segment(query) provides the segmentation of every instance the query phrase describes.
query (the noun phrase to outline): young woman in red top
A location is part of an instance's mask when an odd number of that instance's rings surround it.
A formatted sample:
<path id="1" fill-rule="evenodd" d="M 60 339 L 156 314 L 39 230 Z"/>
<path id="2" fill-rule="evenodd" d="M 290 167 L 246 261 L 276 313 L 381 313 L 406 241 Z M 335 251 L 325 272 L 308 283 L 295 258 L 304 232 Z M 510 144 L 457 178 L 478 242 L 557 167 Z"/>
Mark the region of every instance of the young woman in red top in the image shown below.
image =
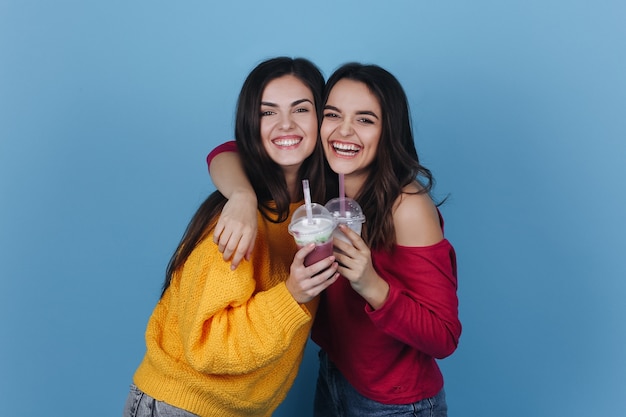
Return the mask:
<path id="1" fill-rule="evenodd" d="M 366 219 L 361 236 L 340 225 L 351 243 L 335 239 L 335 254 L 342 278 L 325 290 L 312 331 L 312 338 L 320 347 L 320 368 L 315 400 L 315 416 L 447 416 L 447 410 L 442 375 L 436 361 L 455 352 L 461 332 L 458 310 L 456 257 L 453 247 L 443 234 L 443 220 L 430 195 L 433 179 L 431 172 L 420 164 L 414 144 L 406 95 L 395 77 L 379 66 L 350 63 L 339 68 L 328 80 L 325 91 L 323 117 L 320 132 L 328 167 L 329 198 L 338 195 L 337 174 L 344 174 L 345 195 L 354 199 L 362 206 Z M 238 262 L 248 250 L 254 225 L 242 204 L 223 216 L 222 229 L 213 236 L 228 257 Z M 209 168 L 218 188 L 234 165 L 220 172 L 226 161 L 237 157 L 224 151 L 221 162 Z M 245 183 L 225 190 L 237 201 L 245 201 Z"/>

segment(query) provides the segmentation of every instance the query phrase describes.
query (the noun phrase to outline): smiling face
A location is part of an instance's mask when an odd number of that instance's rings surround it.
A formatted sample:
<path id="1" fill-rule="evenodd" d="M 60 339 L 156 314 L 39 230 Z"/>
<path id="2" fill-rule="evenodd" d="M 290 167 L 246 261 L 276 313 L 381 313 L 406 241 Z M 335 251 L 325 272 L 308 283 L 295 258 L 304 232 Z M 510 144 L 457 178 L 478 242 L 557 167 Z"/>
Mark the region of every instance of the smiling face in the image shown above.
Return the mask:
<path id="1" fill-rule="evenodd" d="M 315 147 L 318 134 L 317 118 L 312 91 L 303 82 L 293 75 L 286 75 L 275 79 L 268 83 L 263 92 L 261 100 L 260 117 L 260 129 L 263 145 L 271 159 L 287 171 L 297 170 L 305 159 L 311 155 Z"/>
<path id="2" fill-rule="evenodd" d="M 346 178 L 350 177 L 359 177 L 364 181 L 375 158 L 382 131 L 383 116 L 379 101 L 364 83 L 348 79 L 342 79 L 332 87 L 325 106 L 323 119 L 320 131 L 325 154 L 331 169 L 337 173 L 345 174 Z"/>

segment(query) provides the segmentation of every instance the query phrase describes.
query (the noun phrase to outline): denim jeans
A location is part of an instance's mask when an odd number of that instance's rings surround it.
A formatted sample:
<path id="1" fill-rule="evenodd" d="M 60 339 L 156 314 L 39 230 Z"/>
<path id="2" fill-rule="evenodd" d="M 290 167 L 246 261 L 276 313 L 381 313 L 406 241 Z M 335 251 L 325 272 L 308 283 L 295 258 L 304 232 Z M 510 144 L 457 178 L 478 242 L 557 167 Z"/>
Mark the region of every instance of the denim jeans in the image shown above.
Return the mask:
<path id="1" fill-rule="evenodd" d="M 320 365 L 314 403 L 314 417 L 381 417 L 385 416 L 430 417 L 447 417 L 447 406 L 443 389 L 435 396 L 411 404 L 393 405 L 383 404 L 365 397 L 356 391 L 328 358 L 325 352 L 320 351 Z"/>
<path id="2" fill-rule="evenodd" d="M 197 415 L 154 399 L 140 390 L 133 384 L 130 387 L 130 391 L 124 408 L 123 417 L 198 417 Z"/>

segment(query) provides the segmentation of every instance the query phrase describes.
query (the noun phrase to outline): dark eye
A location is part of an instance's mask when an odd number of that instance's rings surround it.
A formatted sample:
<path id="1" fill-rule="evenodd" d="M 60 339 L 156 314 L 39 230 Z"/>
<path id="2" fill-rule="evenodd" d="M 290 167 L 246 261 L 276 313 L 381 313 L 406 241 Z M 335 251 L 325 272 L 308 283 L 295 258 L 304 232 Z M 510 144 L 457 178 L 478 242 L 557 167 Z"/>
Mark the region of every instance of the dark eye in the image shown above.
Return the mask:
<path id="1" fill-rule="evenodd" d="M 374 121 L 371 120 L 367 118 L 362 118 L 357 120 L 360 122 L 366 124 L 374 124 Z"/>
<path id="2" fill-rule="evenodd" d="M 335 113 L 329 112 L 330 113 L 325 113 L 324 116 L 326 118 L 338 118 L 339 116 L 339 115 Z"/>
<path id="3" fill-rule="evenodd" d="M 261 111 L 260 115 L 261 117 L 265 116 L 269 116 L 274 114 L 276 113 L 270 110 L 265 110 L 267 111 Z"/>
<path id="4" fill-rule="evenodd" d="M 297 113 L 302 113 L 309 112 L 309 109 L 307 108 L 298 108 L 294 111 Z"/>

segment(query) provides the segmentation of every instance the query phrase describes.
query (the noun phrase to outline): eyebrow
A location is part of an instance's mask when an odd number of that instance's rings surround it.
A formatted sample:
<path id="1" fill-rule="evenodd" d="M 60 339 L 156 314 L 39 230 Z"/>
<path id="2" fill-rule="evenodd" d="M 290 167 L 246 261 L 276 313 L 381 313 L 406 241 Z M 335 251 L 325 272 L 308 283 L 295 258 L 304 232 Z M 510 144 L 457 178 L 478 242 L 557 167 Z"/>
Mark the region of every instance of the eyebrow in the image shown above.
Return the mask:
<path id="1" fill-rule="evenodd" d="M 358 115 L 368 115 L 373 117 L 377 119 L 379 119 L 378 114 L 377 116 L 374 112 L 367 110 L 363 110 L 355 112 Z M 326 105 L 323 110 L 332 110 L 341 113 L 340 109 L 334 106 Z"/>
<path id="2" fill-rule="evenodd" d="M 311 100 L 306 98 L 301 98 L 303 99 L 296 100 L 290 104 L 290 107 L 294 107 L 306 102 L 313 104 Z M 271 102 L 261 101 L 261 105 L 263 105 L 273 107 L 279 107 L 278 104 Z"/>

